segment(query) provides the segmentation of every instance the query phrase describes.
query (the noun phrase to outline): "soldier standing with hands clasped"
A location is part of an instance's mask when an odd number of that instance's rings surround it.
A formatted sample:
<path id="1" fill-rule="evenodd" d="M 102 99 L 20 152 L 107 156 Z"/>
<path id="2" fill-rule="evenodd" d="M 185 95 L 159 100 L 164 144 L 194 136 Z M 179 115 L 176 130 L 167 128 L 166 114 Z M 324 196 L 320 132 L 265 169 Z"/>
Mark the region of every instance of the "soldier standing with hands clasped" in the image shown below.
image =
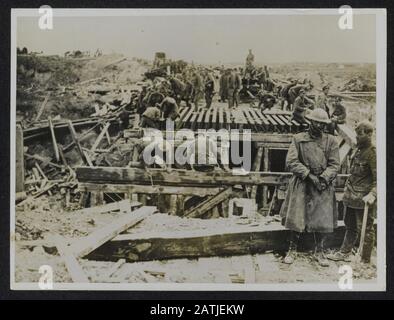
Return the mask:
<path id="1" fill-rule="evenodd" d="M 327 235 L 333 232 L 337 225 L 337 214 L 335 192 L 333 182 L 337 174 L 340 165 L 338 144 L 334 136 L 324 133 L 325 126 L 330 123 L 327 113 L 321 109 L 316 109 L 306 116 L 311 122 L 309 131 L 296 134 L 289 148 L 286 160 L 286 166 L 293 175 L 289 182 L 286 198 L 281 209 L 281 216 L 284 220 L 285 227 L 291 230 L 291 236 L 289 250 L 283 262 L 287 264 L 292 264 L 297 255 L 297 246 L 301 233 L 310 232 L 314 234 L 315 244 L 315 251 L 314 258 L 320 265 L 325 267 L 329 265 L 324 255 L 324 242 Z"/>

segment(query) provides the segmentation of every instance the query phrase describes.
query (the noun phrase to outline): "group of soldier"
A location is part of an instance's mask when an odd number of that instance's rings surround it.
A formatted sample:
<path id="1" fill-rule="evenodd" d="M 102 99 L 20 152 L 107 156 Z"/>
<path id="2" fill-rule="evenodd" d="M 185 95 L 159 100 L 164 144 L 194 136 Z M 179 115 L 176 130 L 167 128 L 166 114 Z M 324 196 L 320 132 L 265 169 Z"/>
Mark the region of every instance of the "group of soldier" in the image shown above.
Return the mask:
<path id="1" fill-rule="evenodd" d="M 305 116 L 310 120 L 309 130 L 295 135 L 289 148 L 286 160 L 286 166 L 293 175 L 289 182 L 286 197 L 280 212 L 284 226 L 291 231 L 290 242 L 288 252 L 283 262 L 287 264 L 292 264 L 297 255 L 297 247 L 301 234 L 306 232 L 313 233 L 315 244 L 314 258 L 320 266 L 329 267 L 329 260 L 350 262 L 352 251 L 358 239 L 365 238 L 364 242 L 360 247 L 361 262 L 369 263 L 375 239 L 374 224 L 374 219 L 376 212 L 376 150 L 372 143 L 373 125 L 367 121 L 359 122 L 355 129 L 357 144 L 357 148 L 351 157 L 350 166 L 350 176 L 346 181 L 343 199 L 346 233 L 339 251 L 326 255 L 325 250 L 325 242 L 337 226 L 338 213 L 335 195 L 335 179 L 340 167 L 338 143 L 334 136 L 325 132 L 325 128 L 333 122 L 323 108 L 316 108 Z M 367 210 L 365 236 L 360 238 L 364 216 L 364 210 Z"/>
<path id="2" fill-rule="evenodd" d="M 244 71 L 236 68 L 223 69 L 219 78 L 219 91 L 220 101 L 227 101 L 230 108 L 238 107 L 239 103 L 239 94 L 243 86 L 243 81 L 259 79 L 261 88 L 257 97 L 263 108 L 271 108 L 278 97 L 283 108 L 293 111 L 293 119 L 302 124 L 306 124 L 307 131 L 294 135 L 286 160 L 287 169 L 293 174 L 288 186 L 285 200 L 280 210 L 285 227 L 291 230 L 289 250 L 283 262 L 289 264 L 293 263 L 297 255 L 297 245 L 302 232 L 312 232 L 315 240 L 315 252 L 313 256 L 321 266 L 329 266 L 328 259 L 336 261 L 349 261 L 352 250 L 360 236 L 361 228 L 365 206 L 369 209 L 367 218 L 364 248 L 362 252 L 362 261 L 369 263 L 374 242 L 374 216 L 376 212 L 376 150 L 372 143 L 373 125 L 366 121 L 360 122 L 355 129 L 357 137 L 357 148 L 351 157 L 350 174 L 345 187 L 343 203 L 346 208 L 344 219 L 346 231 L 340 251 L 325 256 L 325 244 L 327 237 L 337 226 L 338 213 L 335 196 L 335 179 L 340 168 L 338 143 L 333 134 L 337 125 L 346 123 L 346 110 L 340 98 L 331 99 L 329 95 L 330 85 L 324 85 L 321 93 L 313 99 L 307 96 L 314 86 L 309 80 L 299 81 L 291 79 L 290 83 L 281 87 L 269 79 L 268 68 L 258 69 L 253 67 L 253 55 L 250 50 Z M 215 91 L 215 79 L 212 70 L 207 68 L 193 68 L 175 76 L 170 76 L 166 79 L 155 80 L 150 87 L 144 86 L 138 100 L 139 111 L 141 115 L 141 127 L 151 127 L 160 129 L 160 120 L 165 119 L 175 120 L 179 115 L 179 105 L 183 99 L 188 107 L 193 103 L 194 111 L 198 110 L 200 100 L 205 98 L 205 107 L 210 108 Z"/>
<path id="3" fill-rule="evenodd" d="M 141 127 L 147 127 L 160 128 L 160 120 L 167 119 L 175 120 L 179 115 L 179 106 L 183 100 L 188 107 L 193 107 L 194 111 L 198 111 L 201 100 L 205 99 L 205 108 L 210 108 L 215 91 L 215 80 L 212 69 L 199 67 L 198 68 L 185 68 L 182 73 L 179 73 L 165 77 L 157 77 L 149 84 L 144 84 L 138 98 L 137 106 L 137 111 L 141 116 Z"/>

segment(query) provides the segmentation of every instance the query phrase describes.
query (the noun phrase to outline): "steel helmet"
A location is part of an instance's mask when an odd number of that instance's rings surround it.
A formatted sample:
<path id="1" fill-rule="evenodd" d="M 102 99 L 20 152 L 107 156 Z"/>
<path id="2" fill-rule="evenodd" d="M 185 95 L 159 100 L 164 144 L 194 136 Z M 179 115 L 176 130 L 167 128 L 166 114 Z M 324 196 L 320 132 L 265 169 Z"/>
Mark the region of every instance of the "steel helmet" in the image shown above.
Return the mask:
<path id="1" fill-rule="evenodd" d="M 328 124 L 331 123 L 331 120 L 330 120 L 326 111 L 320 108 L 313 109 L 310 113 L 305 116 L 307 119 L 312 120 L 314 121 Z"/>

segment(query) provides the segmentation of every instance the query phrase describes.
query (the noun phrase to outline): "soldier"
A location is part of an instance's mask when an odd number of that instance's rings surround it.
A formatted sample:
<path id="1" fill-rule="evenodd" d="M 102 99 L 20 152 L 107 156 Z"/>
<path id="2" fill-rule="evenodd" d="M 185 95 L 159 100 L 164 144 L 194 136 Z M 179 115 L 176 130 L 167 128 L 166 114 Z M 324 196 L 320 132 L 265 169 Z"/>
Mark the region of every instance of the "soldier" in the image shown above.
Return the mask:
<path id="1" fill-rule="evenodd" d="M 193 72 L 192 83 L 193 90 L 192 94 L 192 98 L 194 105 L 194 111 L 197 112 L 198 110 L 198 106 L 199 102 L 203 95 L 203 82 L 200 74 L 196 71 Z"/>
<path id="2" fill-rule="evenodd" d="M 297 98 L 301 89 L 302 89 L 306 92 L 309 92 L 313 87 L 314 86 L 310 83 L 306 84 L 298 85 L 292 87 L 289 91 L 289 98 L 288 102 L 291 104 L 289 104 L 289 108 L 291 111 L 296 98 Z"/>
<path id="3" fill-rule="evenodd" d="M 308 109 L 313 109 L 313 101 L 306 97 L 305 95 L 305 91 L 306 90 L 302 89 L 299 91 L 299 95 L 294 102 L 294 106 L 293 115 L 292 114 L 293 119 L 302 124 L 306 123 L 305 119 L 305 115 L 306 115 Z"/>
<path id="4" fill-rule="evenodd" d="M 369 208 L 366 224 L 366 229 L 364 246 L 362 252 L 361 261 L 365 263 L 370 263 L 371 255 L 375 240 L 374 223 L 374 218 L 376 214 L 376 198 L 377 194 L 376 183 L 376 148 L 372 143 L 373 125 L 367 121 L 363 121 L 358 124 L 356 128 L 357 149 L 351 160 L 350 173 L 351 174 L 346 183 L 344 192 L 343 203 L 346 208 L 345 222 L 346 230 L 345 236 L 340 250 L 333 254 L 326 256 L 330 259 L 336 261 L 344 261 L 349 262 L 351 252 L 357 241 L 361 233 L 364 206 L 368 204 Z"/>
<path id="5" fill-rule="evenodd" d="M 242 85 L 242 82 L 240 77 L 235 67 L 227 78 L 228 99 L 228 106 L 229 108 L 233 108 L 235 103 L 236 108 L 238 106 L 239 102 L 239 93 L 241 89 Z"/>
<path id="6" fill-rule="evenodd" d="M 206 108 L 210 108 L 210 107 L 212 103 L 212 99 L 214 95 L 214 83 L 215 83 L 214 79 L 212 75 L 208 70 L 205 75 L 204 83 L 205 89 L 205 94 Z"/>
<path id="7" fill-rule="evenodd" d="M 327 235 L 333 232 L 337 225 L 337 214 L 335 192 L 333 182 L 337 174 L 340 165 L 338 144 L 335 138 L 331 135 L 324 133 L 324 128 L 330 121 L 325 111 L 316 108 L 307 117 L 311 122 L 309 132 L 302 132 L 295 135 L 288 151 L 286 162 L 287 167 L 293 175 L 289 183 L 286 198 L 281 209 L 281 216 L 284 220 L 285 227 L 291 230 L 290 246 L 287 254 L 283 261 L 286 265 L 293 263 L 296 256 L 297 244 L 302 232 L 314 232 L 315 248 L 314 259 L 322 266 L 329 266 L 324 254 L 324 242 Z"/>
<path id="8" fill-rule="evenodd" d="M 334 134 L 338 124 L 345 124 L 346 122 L 346 109 L 342 103 L 341 104 L 342 98 L 338 97 L 336 97 L 334 102 L 332 106 L 332 112 L 330 116 L 331 118 L 331 123 L 329 126 L 329 133 Z"/>
<path id="9" fill-rule="evenodd" d="M 173 93 L 173 97 L 176 101 L 179 106 L 181 102 L 185 95 L 186 88 L 186 84 L 182 81 L 179 79 L 175 77 L 170 77 L 169 82 L 170 80 L 171 88 L 171 89 Z"/>
<path id="10" fill-rule="evenodd" d="M 138 114 L 142 114 L 146 109 L 146 102 L 144 99 L 148 93 L 147 86 L 145 83 L 143 86 L 142 84 L 142 89 L 140 93 L 139 94 L 138 99 L 138 103 L 137 112 Z"/>
<path id="11" fill-rule="evenodd" d="M 268 92 L 264 91 L 264 89 L 262 89 L 258 92 L 257 97 L 259 101 L 258 107 L 262 109 L 261 110 L 263 113 L 265 109 L 269 109 L 269 110 L 274 107 L 276 100 L 275 96 L 272 94 Z"/>
<path id="12" fill-rule="evenodd" d="M 173 121 L 179 116 L 179 108 L 175 99 L 171 97 L 167 97 L 165 98 L 164 98 L 160 105 L 160 108 L 163 114 L 163 118 L 165 119 L 169 119 Z"/>
<path id="13" fill-rule="evenodd" d="M 140 127 L 143 128 L 151 128 L 160 129 L 160 123 L 161 115 L 160 104 L 155 104 L 157 105 L 148 107 L 142 115 L 141 120 Z"/>
<path id="14" fill-rule="evenodd" d="M 289 94 L 289 90 L 293 87 L 297 85 L 298 81 L 297 79 L 288 79 L 291 81 L 290 84 L 285 85 L 282 89 L 281 89 L 279 94 L 282 100 L 281 102 L 281 106 L 283 110 L 285 110 L 285 106 L 284 105 L 285 101 L 287 102 L 286 109 L 291 110 L 290 106 L 291 104 Z"/>
<path id="15" fill-rule="evenodd" d="M 316 107 L 319 108 L 320 108 L 326 111 L 328 115 L 330 115 L 330 111 L 328 103 L 329 98 L 328 95 L 329 89 L 329 85 L 325 85 L 322 89 L 322 93 L 316 96 Z"/>
<path id="16" fill-rule="evenodd" d="M 222 102 L 226 102 L 228 95 L 228 90 L 227 86 L 228 82 L 227 79 L 229 76 L 231 72 L 230 73 L 230 69 L 227 69 L 222 72 L 222 73 L 219 80 L 219 89 L 220 101 Z"/>

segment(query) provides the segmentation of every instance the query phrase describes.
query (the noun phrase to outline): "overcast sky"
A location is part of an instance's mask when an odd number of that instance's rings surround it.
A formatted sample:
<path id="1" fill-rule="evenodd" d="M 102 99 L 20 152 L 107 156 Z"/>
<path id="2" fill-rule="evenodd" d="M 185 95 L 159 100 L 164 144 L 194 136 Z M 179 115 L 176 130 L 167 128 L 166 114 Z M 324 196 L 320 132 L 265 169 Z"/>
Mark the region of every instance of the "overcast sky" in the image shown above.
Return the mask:
<path id="1" fill-rule="evenodd" d="M 261 63 L 288 62 L 375 62 L 376 41 L 375 15 L 357 15 L 353 17 L 354 28 L 350 30 L 341 30 L 338 26 L 339 15 L 226 15 L 197 15 L 175 16 L 89 17 L 55 17 L 53 21 L 54 26 L 53 30 L 39 30 L 37 17 L 17 17 L 17 46 L 22 47 L 26 46 L 31 51 L 43 51 L 47 54 L 63 54 L 67 51 L 78 50 L 89 50 L 93 52 L 100 47 L 104 53 L 118 52 L 131 56 L 152 59 L 155 51 L 164 51 L 171 59 L 182 59 L 199 63 L 219 63 L 244 62 L 249 48 L 253 50 L 256 61 Z"/>

